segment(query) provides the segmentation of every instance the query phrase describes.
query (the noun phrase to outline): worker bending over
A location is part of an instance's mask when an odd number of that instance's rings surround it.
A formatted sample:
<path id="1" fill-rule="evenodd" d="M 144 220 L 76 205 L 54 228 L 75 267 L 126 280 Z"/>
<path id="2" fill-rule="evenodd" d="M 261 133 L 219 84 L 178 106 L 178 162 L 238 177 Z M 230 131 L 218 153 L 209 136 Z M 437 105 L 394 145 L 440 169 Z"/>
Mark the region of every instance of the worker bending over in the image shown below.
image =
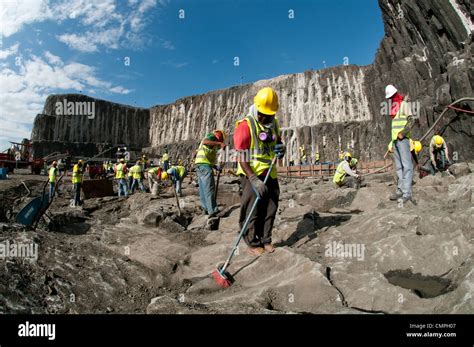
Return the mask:
<path id="1" fill-rule="evenodd" d="M 170 179 L 175 187 L 176 192 L 179 197 L 182 197 L 182 183 L 187 174 L 186 170 L 184 166 L 172 166 L 172 167 L 167 170 L 167 171 L 162 173 L 161 177 L 163 181 Z"/>
<path id="2" fill-rule="evenodd" d="M 441 172 L 446 171 L 451 163 L 449 157 L 448 147 L 444 139 L 440 135 L 436 135 L 431 138 L 429 150 L 430 158 L 430 162 L 426 167 L 425 165 L 423 169 L 433 175 L 439 171 Z"/>
<path id="3" fill-rule="evenodd" d="M 358 162 L 356 158 L 352 158 L 351 153 L 345 152 L 343 159 L 338 165 L 335 174 L 333 178 L 333 183 L 337 186 L 335 187 L 340 187 L 359 188 L 361 179 L 360 175 L 359 175 L 354 171 Z"/>

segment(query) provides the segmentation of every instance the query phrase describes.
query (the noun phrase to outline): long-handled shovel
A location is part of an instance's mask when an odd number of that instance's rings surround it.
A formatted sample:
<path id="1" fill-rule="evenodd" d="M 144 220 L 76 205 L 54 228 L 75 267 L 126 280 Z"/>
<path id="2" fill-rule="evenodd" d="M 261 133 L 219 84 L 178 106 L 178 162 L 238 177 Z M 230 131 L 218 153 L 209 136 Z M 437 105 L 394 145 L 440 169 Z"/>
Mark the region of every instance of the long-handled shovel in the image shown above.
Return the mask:
<path id="1" fill-rule="evenodd" d="M 176 199 L 179 215 L 181 218 L 182 213 L 181 212 L 179 201 L 179 199 L 176 191 L 175 184 L 172 179 L 171 182 L 171 183 L 174 194 Z"/>
<path id="2" fill-rule="evenodd" d="M 246 231 L 251 218 L 255 209 L 256 209 L 257 205 L 260 200 L 260 196 L 258 195 L 249 213 L 248 214 L 244 224 L 233 246 L 225 263 L 220 269 L 218 268 L 211 273 L 212 276 L 218 285 L 223 288 L 227 288 L 231 286 L 232 283 L 230 279 L 226 276 L 225 271 L 231 260 L 243 236 Z M 264 180 L 264 185 L 267 182 L 277 158 L 276 155 L 272 161 Z"/>

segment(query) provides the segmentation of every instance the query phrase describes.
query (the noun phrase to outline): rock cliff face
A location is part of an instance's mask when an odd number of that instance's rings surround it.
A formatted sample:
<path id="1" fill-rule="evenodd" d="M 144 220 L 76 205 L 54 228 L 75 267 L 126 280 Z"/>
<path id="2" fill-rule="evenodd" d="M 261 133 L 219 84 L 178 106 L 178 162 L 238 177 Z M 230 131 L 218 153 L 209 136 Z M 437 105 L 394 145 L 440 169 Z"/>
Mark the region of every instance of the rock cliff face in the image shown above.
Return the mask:
<path id="1" fill-rule="evenodd" d="M 385 84 L 393 84 L 417 105 L 418 126 L 414 131 L 414 136 L 421 137 L 448 103 L 462 97 L 474 95 L 474 73 L 472 67 L 472 23 L 469 0 L 459 0 L 422 2 L 394 0 L 379 0 L 385 28 L 385 35 L 372 65 L 361 67 L 348 65 L 278 77 L 249 84 L 183 98 L 171 104 L 154 106 L 149 109 L 136 109 L 99 100 L 101 107 L 95 123 L 83 118 L 64 119 L 64 116 L 54 116 L 53 101 L 66 96 L 53 96 L 47 99 L 44 114 L 37 117 L 33 131 L 33 140 L 41 142 L 43 147 L 50 149 L 53 141 L 78 142 L 88 146 L 95 142 L 126 143 L 132 146 L 145 147 L 147 153 L 158 154 L 166 145 L 174 159 L 186 152 L 191 156 L 203 136 L 214 128 L 224 128 L 232 132 L 236 120 L 245 116 L 255 94 L 262 86 L 272 86 L 278 92 L 281 107 L 278 113 L 283 130 L 283 138 L 288 150 L 287 160 L 298 160 L 298 147 L 304 144 L 308 154 L 320 153 L 323 161 L 335 160 L 339 150 L 352 150 L 357 157 L 367 160 L 380 159 L 385 152 L 390 134 L 390 117 L 381 113 Z M 451 151 L 457 151 L 459 159 L 472 158 L 474 144 L 472 119 L 469 115 L 450 111 L 441 130 L 446 135 Z M 460 105 L 468 109 L 473 106 Z"/>
<path id="2" fill-rule="evenodd" d="M 51 95 L 46 100 L 43 113 L 38 115 L 35 120 L 32 133 L 32 138 L 36 155 L 45 155 L 52 152 L 69 150 L 71 154 L 91 156 L 111 146 L 119 144 L 126 144 L 131 148 L 140 149 L 149 145 L 149 110 L 144 108 L 136 108 L 93 98 L 84 95 L 70 94 L 63 95 Z M 67 107 L 73 105 L 74 109 Z"/>

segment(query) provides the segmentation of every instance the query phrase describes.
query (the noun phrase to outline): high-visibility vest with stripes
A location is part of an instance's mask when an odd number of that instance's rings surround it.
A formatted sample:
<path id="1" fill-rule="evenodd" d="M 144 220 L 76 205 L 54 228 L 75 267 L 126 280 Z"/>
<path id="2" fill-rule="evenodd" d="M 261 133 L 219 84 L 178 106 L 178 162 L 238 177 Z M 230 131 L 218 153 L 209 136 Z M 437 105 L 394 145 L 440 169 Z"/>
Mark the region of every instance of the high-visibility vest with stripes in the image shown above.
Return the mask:
<path id="1" fill-rule="evenodd" d="M 344 179 L 347 174 L 343 167 L 343 166 L 346 161 L 344 159 L 343 161 L 339 163 L 337 167 L 336 172 L 333 178 L 333 182 L 338 185 L 341 185 Z"/>
<path id="2" fill-rule="evenodd" d="M 56 180 L 57 169 L 55 167 L 51 167 L 49 170 L 49 182 L 54 183 Z"/>
<path id="3" fill-rule="evenodd" d="M 125 164 L 121 163 L 116 166 L 116 173 L 115 178 L 117 179 L 121 179 L 125 178 L 125 171 L 124 173 Z"/>
<path id="4" fill-rule="evenodd" d="M 80 169 L 78 164 L 75 164 L 73 168 L 72 179 L 72 183 L 74 184 L 83 182 L 82 181 L 82 176 L 83 174 L 82 169 L 81 167 Z"/>
<path id="5" fill-rule="evenodd" d="M 260 132 L 264 131 L 263 126 L 251 115 L 249 115 L 243 119 L 236 122 L 236 127 L 242 122 L 246 121 L 250 130 L 251 140 L 250 148 L 248 154 L 250 157 L 248 158 L 251 169 L 257 176 L 262 175 L 270 166 L 275 154 L 273 151 L 277 140 L 280 136 L 280 128 L 278 118 L 274 117 L 272 125 L 273 133 L 277 139 L 269 143 L 265 143 L 260 140 L 258 136 Z M 275 179 L 277 175 L 276 167 L 274 166 L 270 174 L 271 178 Z M 239 162 L 237 173 L 239 175 L 246 175 Z"/>
<path id="6" fill-rule="evenodd" d="M 148 173 L 152 175 L 157 174 L 157 173 L 159 169 L 159 167 L 153 167 L 149 169 L 148 172 Z"/>
<path id="7" fill-rule="evenodd" d="M 397 113 L 393 119 L 392 120 L 391 133 L 391 137 L 392 141 L 393 141 L 397 140 L 398 134 L 398 133 L 404 129 L 407 123 L 408 119 L 408 115 L 403 114 L 402 115 L 401 110 L 405 108 L 402 106 L 406 106 L 405 101 L 401 101 L 400 107 Z M 410 135 L 408 132 L 405 137 L 409 139 Z"/>
<path id="8" fill-rule="evenodd" d="M 166 172 L 170 175 L 172 175 L 174 170 L 178 173 L 179 179 L 182 179 L 184 177 L 185 171 L 185 167 L 183 166 L 173 166 Z"/>
<path id="9" fill-rule="evenodd" d="M 130 170 L 134 179 L 141 179 L 142 170 L 142 166 L 138 165 L 134 165 Z"/>
<path id="10" fill-rule="evenodd" d="M 196 155 L 195 164 L 206 164 L 211 166 L 215 165 L 217 160 L 217 156 L 218 146 L 212 146 L 204 145 L 202 141 L 198 148 L 198 150 Z"/>

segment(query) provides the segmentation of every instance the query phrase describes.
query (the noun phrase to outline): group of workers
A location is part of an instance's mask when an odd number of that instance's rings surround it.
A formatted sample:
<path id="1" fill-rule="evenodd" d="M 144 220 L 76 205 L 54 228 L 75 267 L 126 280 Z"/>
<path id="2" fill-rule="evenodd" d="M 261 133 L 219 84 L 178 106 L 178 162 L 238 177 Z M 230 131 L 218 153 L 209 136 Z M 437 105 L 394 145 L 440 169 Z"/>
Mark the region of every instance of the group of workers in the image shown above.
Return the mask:
<path id="1" fill-rule="evenodd" d="M 410 201 L 415 204 L 412 194 L 413 170 L 414 165 L 420 173 L 420 177 L 430 173 L 433 175 L 439 171 L 446 171 L 451 163 L 449 157 L 448 148 L 444 139 L 438 134 L 433 136 L 430 141 L 429 150 L 430 162 L 421 168 L 418 158 L 418 154 L 422 149 L 422 143 L 411 138 L 410 132 L 413 128 L 414 122 L 413 116 L 407 103 L 404 98 L 393 85 L 388 85 L 385 91 L 386 99 L 390 101 L 390 117 L 392 118 L 391 133 L 391 139 L 388 145 L 388 152 L 393 154 L 394 161 L 397 177 L 397 190 L 391 194 L 390 199 L 403 203 Z M 356 172 L 355 167 L 357 163 L 349 152 L 341 154 L 342 160 L 339 164 L 334 175 L 333 182 L 339 187 L 349 187 L 358 188 L 362 177 Z"/>
<path id="2" fill-rule="evenodd" d="M 233 142 L 238 155 L 238 166 L 237 173 L 240 177 L 242 190 L 240 209 L 239 224 L 241 229 L 257 198 L 258 202 L 250 218 L 247 230 L 243 237 L 252 255 L 275 252 L 272 243 L 272 230 L 278 208 L 280 190 L 275 166 L 271 166 L 275 159 L 282 159 L 285 154 L 285 147 L 282 142 L 279 121 L 275 115 L 279 108 L 278 96 L 272 88 L 266 87 L 259 90 L 255 96 L 246 116 L 236 122 L 233 138 Z M 396 172 L 398 177 L 397 190 L 390 196 L 390 200 L 408 201 L 412 199 L 413 160 L 419 169 L 417 154 L 423 149 L 421 143 L 411 139 L 410 132 L 414 120 L 404 98 L 393 85 L 387 85 L 385 97 L 391 101 L 390 115 L 392 119 L 391 139 L 388 147 L 394 158 Z M 217 162 L 218 151 L 226 148 L 226 134 L 224 130 L 214 130 L 203 138 L 198 147 L 195 158 L 195 168 L 199 189 L 200 202 L 204 213 L 210 218 L 218 216 L 219 210 L 216 201 L 214 171 L 220 172 L 222 168 Z M 162 165 L 146 168 L 146 158 L 140 159 L 129 170 L 123 158 L 113 167 L 119 187 L 118 195 L 127 196 L 129 191 L 133 193 L 136 188 L 145 190 L 143 183 L 144 174 L 147 173 L 150 188 L 159 180 L 172 179 L 178 194 L 182 194 L 181 182 L 186 175 L 185 166 L 169 166 L 169 156 L 167 152 L 162 158 Z M 338 165 L 332 182 L 338 187 L 359 187 L 362 180 L 357 170 L 358 160 L 348 152 L 343 152 L 342 159 Z M 441 136 L 435 135 L 430 142 L 430 152 L 431 166 L 420 168 L 433 174 L 439 170 L 445 170 L 449 162 L 447 145 Z M 79 204 L 80 190 L 84 164 L 81 160 L 74 166 L 72 179 L 75 187 L 75 203 Z M 50 170 L 50 177 L 55 178 L 54 169 Z"/>

